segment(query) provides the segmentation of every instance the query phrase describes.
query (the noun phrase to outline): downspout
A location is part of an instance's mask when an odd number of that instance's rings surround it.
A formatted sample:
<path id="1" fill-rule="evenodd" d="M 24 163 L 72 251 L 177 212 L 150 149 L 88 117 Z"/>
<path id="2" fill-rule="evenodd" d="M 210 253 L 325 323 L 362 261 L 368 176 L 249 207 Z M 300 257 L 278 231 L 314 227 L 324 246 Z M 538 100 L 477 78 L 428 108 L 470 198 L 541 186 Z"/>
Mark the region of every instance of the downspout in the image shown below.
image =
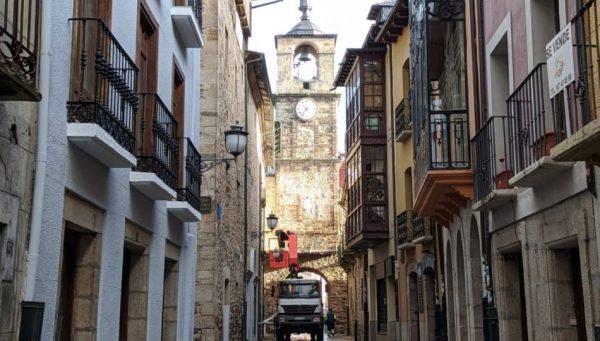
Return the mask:
<path id="1" fill-rule="evenodd" d="M 498 317 L 497 309 L 495 305 L 495 297 L 493 279 L 492 252 L 491 248 L 492 242 L 492 235 L 490 232 L 489 219 L 489 214 L 485 212 L 480 212 L 480 220 L 483 233 L 482 247 L 485 260 L 487 278 L 484 278 L 484 282 L 485 288 L 489 296 L 482 299 L 485 308 L 484 315 L 484 332 L 487 332 L 487 340 L 492 341 L 499 340 Z M 488 116 L 488 106 L 486 92 L 486 74 L 485 59 L 483 47 L 485 43 L 484 26 L 483 0 L 476 1 L 477 7 L 477 30 L 478 38 L 479 86 L 481 96 L 479 98 L 479 110 L 484 116 L 479 118 L 478 126 L 479 128 Z"/>
<path id="2" fill-rule="evenodd" d="M 25 301 L 32 301 L 34 298 L 37 275 L 44 200 L 47 158 L 49 102 L 50 77 L 51 35 L 52 1 L 43 1 L 43 5 L 40 24 L 41 30 L 40 55 L 40 66 L 39 71 L 40 79 L 40 92 L 42 96 L 38 109 L 39 113 L 37 135 L 34 186 L 30 237 L 28 251 L 28 266 L 26 278 Z"/>
<path id="3" fill-rule="evenodd" d="M 390 113 L 391 111 L 390 119 L 392 131 L 392 173 L 391 175 L 393 188 L 392 191 L 393 196 L 392 205 L 393 205 L 392 210 L 393 214 L 392 217 L 394 254 L 394 272 L 397 272 L 395 264 L 398 264 L 398 246 L 397 241 L 398 241 L 396 221 L 397 212 L 396 211 L 396 152 L 395 129 L 394 92 L 393 62 L 392 49 L 392 44 L 387 42 L 389 64 L 390 88 Z M 396 306 L 395 312 L 396 316 L 396 322 L 399 323 L 399 306 Z M 399 305 L 399 301 L 397 300 L 396 304 Z M 395 287 L 396 292 L 399 288 Z"/>
<path id="4" fill-rule="evenodd" d="M 244 266 L 243 270 L 244 286 L 243 315 L 242 321 L 243 341 L 247 340 L 247 318 L 248 314 L 247 299 L 248 273 L 247 275 L 248 249 L 248 171 L 249 149 L 244 154 L 244 247 L 243 262 Z M 249 87 L 248 82 L 248 65 L 257 62 L 263 61 L 265 55 L 262 55 L 258 58 L 244 61 L 244 85 L 245 89 L 244 94 L 245 94 L 244 107 L 244 125 L 248 132 L 248 120 L 249 116 L 248 107 Z"/>

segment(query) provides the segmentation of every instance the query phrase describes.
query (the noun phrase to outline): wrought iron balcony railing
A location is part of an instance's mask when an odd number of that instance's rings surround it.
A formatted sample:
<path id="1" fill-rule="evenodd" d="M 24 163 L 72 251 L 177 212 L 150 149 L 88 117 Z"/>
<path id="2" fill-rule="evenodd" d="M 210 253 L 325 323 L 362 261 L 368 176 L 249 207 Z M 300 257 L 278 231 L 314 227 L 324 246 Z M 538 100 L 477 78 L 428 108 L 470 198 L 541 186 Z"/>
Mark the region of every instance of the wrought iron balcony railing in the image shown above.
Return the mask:
<path id="1" fill-rule="evenodd" d="M 412 243 L 413 237 L 412 211 L 404 211 L 396 217 L 396 222 L 398 242 L 398 246 L 403 246 L 407 244 Z"/>
<path id="2" fill-rule="evenodd" d="M 433 235 L 432 234 L 433 220 L 428 217 L 420 217 L 414 214 L 412 218 L 413 232 L 413 242 L 416 243 L 424 242 L 432 239 Z"/>
<path id="3" fill-rule="evenodd" d="M 201 158 L 200 154 L 189 138 L 179 138 L 181 150 L 185 151 L 184 164 L 179 167 L 179 178 L 177 194 L 178 194 L 178 200 L 187 202 L 198 211 L 200 211 L 201 181 L 202 177 L 201 170 Z"/>
<path id="4" fill-rule="evenodd" d="M 549 106 L 549 100 L 546 63 L 539 63 L 507 99 L 508 114 L 514 121 L 514 148 L 510 148 L 511 158 L 514 162 L 514 172 L 518 173 L 544 156 L 549 155 L 550 150 L 556 143 L 554 126 Z"/>
<path id="5" fill-rule="evenodd" d="M 402 140 L 403 133 L 411 130 L 412 120 L 412 116 L 410 111 L 409 98 L 404 98 L 399 104 L 395 111 L 395 136 L 396 140 Z"/>
<path id="6" fill-rule="evenodd" d="M 137 123 L 139 126 L 139 134 L 137 139 L 136 154 L 138 161 L 136 170 L 144 172 L 153 172 L 170 187 L 176 190 L 177 186 L 178 150 L 179 147 L 177 138 L 178 130 L 178 123 L 157 94 L 140 94 L 140 98 L 142 106 L 141 111 L 140 118 Z"/>
<path id="7" fill-rule="evenodd" d="M 37 89 L 36 79 L 37 75 L 39 35 L 39 25 L 41 6 L 41 0 L 0 0 L 0 100 L 40 100 L 40 95 Z"/>
<path id="8" fill-rule="evenodd" d="M 75 50 L 71 76 L 71 95 L 67 103 L 68 115 L 68 121 L 73 123 L 96 123 L 106 131 L 122 146 L 127 150 L 134 154 L 136 142 L 136 129 L 135 125 L 138 106 L 137 85 L 136 83 L 138 68 L 103 22 L 99 19 L 81 18 L 69 19 L 73 24 L 73 45 Z"/>
<path id="9" fill-rule="evenodd" d="M 415 169 L 417 188 L 419 188 L 428 170 L 437 170 L 466 169 L 470 168 L 469 135 L 468 116 L 466 111 L 448 111 L 444 112 L 432 111 L 420 130 L 419 134 L 418 143 L 415 150 Z"/>
<path id="10" fill-rule="evenodd" d="M 202 30 L 202 0 L 189 0 L 188 2 L 189 6 L 191 6 L 195 17 L 201 30 Z"/>
<path id="11" fill-rule="evenodd" d="M 572 34 L 575 41 L 573 48 L 576 80 L 553 98 L 552 103 L 555 124 L 557 128 L 555 136 L 557 143 L 562 141 L 568 134 L 572 134 L 580 130 L 590 122 L 600 117 L 600 74 L 599 70 L 600 52 L 599 14 L 600 10 L 596 0 L 575 2 L 578 10 L 575 16 L 570 22 Z"/>
<path id="12" fill-rule="evenodd" d="M 474 163 L 475 201 L 480 201 L 496 189 L 504 189 L 508 188 L 508 179 L 514 175 L 512 167 L 513 163 L 510 152 L 514 146 L 513 135 L 514 126 L 512 117 L 506 116 L 492 116 L 476 134 L 473 141 L 474 153 Z"/>

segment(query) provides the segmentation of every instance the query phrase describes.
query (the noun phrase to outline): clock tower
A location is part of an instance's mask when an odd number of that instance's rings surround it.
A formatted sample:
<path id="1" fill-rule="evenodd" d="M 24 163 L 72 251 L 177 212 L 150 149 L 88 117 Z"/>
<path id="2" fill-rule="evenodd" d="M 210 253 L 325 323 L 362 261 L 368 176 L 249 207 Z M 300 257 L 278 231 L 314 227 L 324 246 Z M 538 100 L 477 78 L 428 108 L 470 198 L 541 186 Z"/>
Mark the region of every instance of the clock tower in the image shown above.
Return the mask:
<path id="1" fill-rule="evenodd" d="M 335 51 L 337 35 L 324 33 L 310 20 L 308 0 L 300 0 L 300 21 L 286 33 L 275 37 L 278 67 L 277 93 L 274 97 L 276 113 L 275 126 L 276 168 L 267 181 L 267 214 L 273 213 L 279 217 L 278 228 L 298 235 L 298 255 L 300 271 L 305 270 L 304 277 L 310 272 L 324 278 L 329 288 L 328 303 L 338 316 L 339 330 L 345 330 L 346 274 L 337 263 L 336 250 L 342 229 L 343 220 L 339 203 L 341 193 L 339 177 L 342 161 L 337 152 L 336 111 L 340 96 L 333 88 L 334 81 Z M 286 268 L 278 271 L 267 271 L 265 278 L 266 283 L 282 280 L 288 273 Z M 269 251 L 278 247 L 273 235 L 269 234 L 265 240 L 265 248 Z"/>
<path id="2" fill-rule="evenodd" d="M 299 247 L 311 247 L 307 244 L 336 233 L 338 220 L 335 213 L 338 208 L 339 184 L 338 177 L 341 161 L 337 154 L 336 119 L 336 110 L 340 95 L 333 90 L 335 46 L 337 35 L 324 33 L 308 18 L 310 9 L 306 0 L 301 0 L 299 8 L 301 12 L 300 21 L 288 33 L 275 36 L 278 60 L 278 69 L 277 92 L 275 96 L 276 120 L 276 168 L 274 178 L 275 186 L 270 192 L 275 196 L 269 202 L 269 207 L 280 219 L 280 225 L 299 235 Z M 328 247 L 335 248 L 334 241 Z M 319 243 L 321 249 L 325 244 Z"/>

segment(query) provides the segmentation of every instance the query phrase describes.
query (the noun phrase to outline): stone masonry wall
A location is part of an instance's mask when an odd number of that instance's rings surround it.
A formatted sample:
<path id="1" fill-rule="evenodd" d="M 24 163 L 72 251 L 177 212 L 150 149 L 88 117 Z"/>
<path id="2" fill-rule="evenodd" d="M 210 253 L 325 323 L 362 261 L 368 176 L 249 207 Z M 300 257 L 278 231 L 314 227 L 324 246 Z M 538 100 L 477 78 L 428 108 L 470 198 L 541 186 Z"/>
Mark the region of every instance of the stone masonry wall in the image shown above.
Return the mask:
<path id="1" fill-rule="evenodd" d="M 242 156 L 228 167 L 223 164 L 218 165 L 211 171 L 204 174 L 206 180 L 202 185 L 202 195 L 210 195 L 213 199 L 213 212 L 203 215 L 199 225 L 196 291 L 195 327 L 195 339 L 204 341 L 221 340 L 223 321 L 222 305 L 227 302 L 230 306 L 230 340 L 241 340 L 244 288 L 243 245 L 243 230 L 244 186 L 244 157 Z M 242 48 L 236 36 L 235 19 L 237 13 L 233 1 L 219 0 L 211 0 L 203 2 L 203 20 L 205 45 L 202 50 L 201 121 L 200 152 L 203 158 L 212 157 L 221 158 L 230 157 L 224 147 L 224 131 L 229 130 L 229 126 L 236 121 L 244 123 L 243 70 L 243 57 Z M 228 296 L 225 297 L 226 281 Z"/>
<path id="2" fill-rule="evenodd" d="M 37 111 L 37 104 L 20 102 L 0 102 L 0 251 L 0 310 L 0 340 L 13 340 L 17 338 L 20 318 L 20 302 L 23 298 L 25 285 L 26 261 L 26 254 L 30 227 L 33 183 L 33 165 L 34 161 Z"/>
<path id="3" fill-rule="evenodd" d="M 213 199 L 213 212 L 203 215 L 199 225 L 195 320 L 195 339 L 205 341 L 222 340 L 223 314 L 223 304 L 230 305 L 229 340 L 242 340 L 245 283 L 244 246 L 244 210 L 247 209 L 248 253 L 251 248 L 258 249 L 258 232 L 261 218 L 260 183 L 261 172 L 257 141 L 257 128 L 258 110 L 250 94 L 246 105 L 244 95 L 244 64 L 243 47 L 236 34 L 236 9 L 232 1 L 220 0 L 210 0 L 203 3 L 205 46 L 202 52 L 202 75 L 201 98 L 202 102 L 200 152 L 203 158 L 211 157 L 222 158 L 232 157 L 224 149 L 224 133 L 238 120 L 249 133 L 247 150 L 228 166 L 223 164 L 204 174 L 206 180 L 202 185 L 202 195 L 210 195 Z M 244 192 L 246 180 L 248 192 L 247 199 Z M 247 121 L 245 115 L 246 106 L 248 111 Z"/>

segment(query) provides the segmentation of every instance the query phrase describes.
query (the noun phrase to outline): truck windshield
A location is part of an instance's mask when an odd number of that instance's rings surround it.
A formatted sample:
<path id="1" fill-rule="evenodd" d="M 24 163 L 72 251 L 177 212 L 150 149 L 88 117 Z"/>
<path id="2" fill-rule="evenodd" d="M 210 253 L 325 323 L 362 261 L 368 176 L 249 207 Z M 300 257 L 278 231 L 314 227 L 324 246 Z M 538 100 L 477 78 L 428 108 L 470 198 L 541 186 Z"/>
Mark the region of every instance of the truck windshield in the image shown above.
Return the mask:
<path id="1" fill-rule="evenodd" d="M 316 284 L 305 283 L 303 284 L 281 283 L 280 298 L 305 298 L 320 297 L 319 286 Z"/>

